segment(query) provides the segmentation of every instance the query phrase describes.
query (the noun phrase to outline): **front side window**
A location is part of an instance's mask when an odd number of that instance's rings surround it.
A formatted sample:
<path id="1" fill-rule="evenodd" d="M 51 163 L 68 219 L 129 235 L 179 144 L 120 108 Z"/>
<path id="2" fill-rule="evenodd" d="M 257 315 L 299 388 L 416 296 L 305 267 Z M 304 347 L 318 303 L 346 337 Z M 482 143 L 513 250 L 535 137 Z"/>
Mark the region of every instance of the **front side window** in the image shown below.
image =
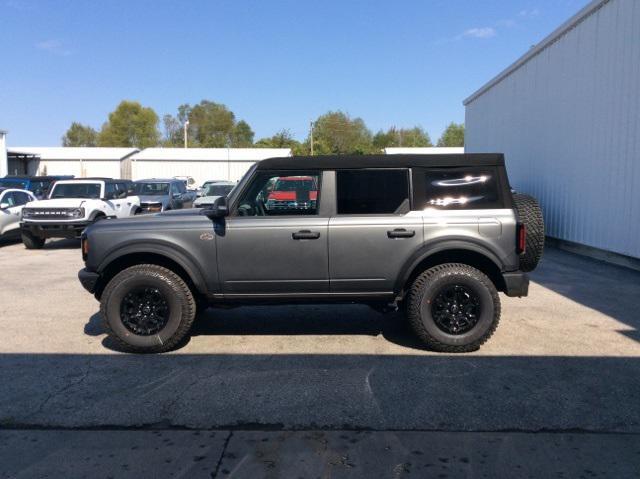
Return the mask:
<path id="1" fill-rule="evenodd" d="M 275 216 L 298 215 L 314 215 L 318 214 L 320 175 L 318 171 L 292 173 L 288 172 L 260 172 L 256 175 L 242 195 L 238 204 L 237 216 Z"/>
<path id="2" fill-rule="evenodd" d="M 60 198 L 75 198 L 98 199 L 100 198 L 101 190 L 101 183 L 56 183 L 53 188 L 50 197 L 51 199 Z"/>
<path id="3" fill-rule="evenodd" d="M 500 207 L 498 189 L 498 182 L 494 171 L 490 169 L 474 168 L 454 168 L 452 169 L 431 169 L 425 171 L 425 194 L 423 208 L 448 209 L 476 209 Z"/>
<path id="4" fill-rule="evenodd" d="M 354 215 L 369 214 L 403 214 L 410 211 L 409 190 L 409 179 L 408 170 L 400 169 L 368 169 L 363 170 L 347 170 L 337 171 L 337 213 Z"/>

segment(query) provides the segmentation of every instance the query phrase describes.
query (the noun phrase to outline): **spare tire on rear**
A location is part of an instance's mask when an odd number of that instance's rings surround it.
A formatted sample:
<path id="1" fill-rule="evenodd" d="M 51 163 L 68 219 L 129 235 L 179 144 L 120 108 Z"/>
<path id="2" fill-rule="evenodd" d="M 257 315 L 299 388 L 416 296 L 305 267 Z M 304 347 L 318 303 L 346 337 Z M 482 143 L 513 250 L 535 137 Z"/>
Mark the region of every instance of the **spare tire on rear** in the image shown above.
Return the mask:
<path id="1" fill-rule="evenodd" d="M 544 247 L 545 235 L 543 216 L 542 211 L 538 202 L 534 197 L 524 194 L 514 193 L 513 196 L 514 203 L 519 216 L 519 221 L 526 226 L 526 249 L 520 256 L 520 269 L 525 272 L 533 271 L 538 264 L 542 256 Z"/>

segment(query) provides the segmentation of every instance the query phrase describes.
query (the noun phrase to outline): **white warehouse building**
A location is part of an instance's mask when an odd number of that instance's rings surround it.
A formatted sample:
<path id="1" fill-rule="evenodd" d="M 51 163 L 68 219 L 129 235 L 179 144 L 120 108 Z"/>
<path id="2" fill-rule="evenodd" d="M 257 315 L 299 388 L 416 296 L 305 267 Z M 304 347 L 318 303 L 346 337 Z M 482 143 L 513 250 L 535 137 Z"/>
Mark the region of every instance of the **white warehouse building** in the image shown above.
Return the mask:
<path id="1" fill-rule="evenodd" d="M 135 180 L 153 178 L 170 178 L 176 176 L 192 176 L 198 186 L 209 180 L 221 180 L 238 181 L 253 164 L 261 160 L 274 157 L 291 156 L 291 150 L 287 148 L 147 148 L 129 157 L 126 161 L 130 162 L 131 178 Z"/>
<path id="2" fill-rule="evenodd" d="M 510 180 L 515 189 L 534 195 L 540 200 L 544 211 L 547 234 L 566 245 L 602 256 L 614 253 L 640 259 L 640 0 L 594 0 L 509 67 L 465 100 L 466 114 L 465 151 L 470 152 L 504 152 Z"/>

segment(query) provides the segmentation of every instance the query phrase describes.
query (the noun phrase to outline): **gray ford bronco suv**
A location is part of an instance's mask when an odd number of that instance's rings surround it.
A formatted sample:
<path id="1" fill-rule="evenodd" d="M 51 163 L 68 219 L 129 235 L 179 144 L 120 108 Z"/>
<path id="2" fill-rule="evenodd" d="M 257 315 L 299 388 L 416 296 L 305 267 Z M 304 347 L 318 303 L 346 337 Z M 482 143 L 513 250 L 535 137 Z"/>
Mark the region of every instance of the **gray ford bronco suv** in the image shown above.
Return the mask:
<path id="1" fill-rule="evenodd" d="M 165 352 L 178 346 L 187 336 L 199 308 L 272 303 L 356 302 L 368 304 L 379 310 L 403 310 L 418 337 L 432 350 L 447 352 L 467 352 L 477 349 L 495 332 L 500 316 L 499 290 L 509 296 L 527 296 L 529 282 L 526 272 L 535 268 L 541 256 L 545 229 L 536 199 L 511 191 L 502 154 L 462 154 L 458 155 L 385 155 L 344 157 L 326 156 L 274 158 L 255 163 L 228 197 L 220 197 L 208 208 L 176 211 L 101 222 L 87 228 L 82 237 L 82 252 L 86 267 L 78 273 L 81 284 L 101 302 L 101 313 L 109 334 L 125 349 L 136 352 Z"/>

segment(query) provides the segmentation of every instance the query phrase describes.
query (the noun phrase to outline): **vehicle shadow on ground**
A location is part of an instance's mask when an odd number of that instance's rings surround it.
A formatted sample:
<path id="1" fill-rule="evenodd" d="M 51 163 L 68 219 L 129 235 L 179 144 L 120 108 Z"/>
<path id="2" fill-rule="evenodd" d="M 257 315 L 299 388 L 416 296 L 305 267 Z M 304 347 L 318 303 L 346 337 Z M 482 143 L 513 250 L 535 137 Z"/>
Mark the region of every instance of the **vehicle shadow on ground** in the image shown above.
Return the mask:
<path id="1" fill-rule="evenodd" d="M 57 239 L 55 240 L 47 240 L 43 248 L 43 249 L 47 250 L 70 249 L 80 249 L 80 239 Z"/>
<path id="2" fill-rule="evenodd" d="M 261 336 L 280 335 L 284 336 L 307 335 L 342 335 L 381 336 L 389 342 L 408 348 L 419 350 L 426 349 L 411 330 L 405 318 L 400 312 L 379 313 L 364 305 L 336 305 L 255 306 L 230 309 L 210 308 L 198 314 L 190 336 Z M 85 334 L 92 336 L 99 336 L 106 333 L 99 311 L 91 316 L 84 329 Z M 122 351 L 118 344 L 109 337 L 105 337 L 102 342 L 105 348 L 116 351 Z M 181 349 L 189 343 L 188 338 L 176 348 Z M 344 314 L 347 307 L 349 312 Z"/>
<path id="3" fill-rule="evenodd" d="M 587 307 L 598 311 L 634 329 L 632 330 L 621 330 L 620 333 L 640 343 L 640 271 L 637 271 L 553 248 L 546 247 L 541 265 L 530 275 L 532 281 Z"/>

